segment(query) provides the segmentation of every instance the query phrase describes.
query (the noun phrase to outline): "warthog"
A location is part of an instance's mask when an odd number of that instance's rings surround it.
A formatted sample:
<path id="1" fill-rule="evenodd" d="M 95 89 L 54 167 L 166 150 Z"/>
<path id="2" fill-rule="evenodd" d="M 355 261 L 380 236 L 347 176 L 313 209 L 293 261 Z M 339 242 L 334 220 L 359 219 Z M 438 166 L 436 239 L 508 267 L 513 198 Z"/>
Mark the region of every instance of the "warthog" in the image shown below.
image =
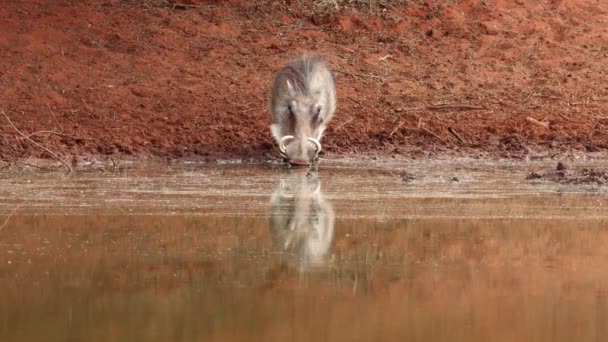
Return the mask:
<path id="1" fill-rule="evenodd" d="M 299 270 L 304 270 L 310 267 L 322 265 L 330 249 L 333 238 L 335 216 L 331 204 L 325 200 L 321 190 L 320 180 L 316 176 L 298 175 L 291 174 L 287 177 L 283 177 L 271 198 L 270 221 L 270 230 L 273 248 L 280 251 L 292 253 Z"/>
<path id="2" fill-rule="evenodd" d="M 274 80 L 270 103 L 273 122 L 270 127 L 272 135 L 278 144 L 281 155 L 292 165 L 308 165 L 316 160 L 321 149 L 320 141 L 326 128 L 336 109 L 336 100 L 335 81 L 332 70 L 320 57 L 308 54 L 304 54 L 289 63 L 277 73 Z"/>

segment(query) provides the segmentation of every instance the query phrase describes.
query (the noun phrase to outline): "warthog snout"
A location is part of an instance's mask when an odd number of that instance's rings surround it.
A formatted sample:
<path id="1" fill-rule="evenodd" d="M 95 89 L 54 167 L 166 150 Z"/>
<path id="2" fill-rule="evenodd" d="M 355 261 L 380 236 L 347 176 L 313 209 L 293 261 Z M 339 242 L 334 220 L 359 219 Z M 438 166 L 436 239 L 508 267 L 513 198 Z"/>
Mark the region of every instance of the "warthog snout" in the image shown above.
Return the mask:
<path id="1" fill-rule="evenodd" d="M 321 144 L 317 139 L 308 137 L 309 138 L 299 138 L 289 135 L 282 138 L 279 143 L 279 148 L 282 155 L 291 165 L 300 166 L 305 166 L 309 165 L 316 160 L 321 150 Z"/>

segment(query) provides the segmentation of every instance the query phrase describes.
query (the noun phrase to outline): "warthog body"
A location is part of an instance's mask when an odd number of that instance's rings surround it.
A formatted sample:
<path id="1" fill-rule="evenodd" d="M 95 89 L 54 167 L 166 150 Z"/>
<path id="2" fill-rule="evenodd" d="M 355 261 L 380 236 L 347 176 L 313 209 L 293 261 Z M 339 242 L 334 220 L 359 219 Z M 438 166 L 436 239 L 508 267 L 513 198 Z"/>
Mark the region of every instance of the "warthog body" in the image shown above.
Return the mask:
<path id="1" fill-rule="evenodd" d="M 321 190 L 320 180 L 316 176 L 292 175 L 282 178 L 276 190 L 271 196 L 270 231 L 274 249 L 292 254 L 299 269 L 304 270 L 312 266 L 319 266 L 323 264 L 326 256 L 330 249 L 333 238 L 335 216 L 331 204 L 325 200 Z"/>
<path id="2" fill-rule="evenodd" d="M 336 100 L 335 81 L 331 68 L 320 58 L 314 55 L 304 54 L 288 64 L 277 73 L 274 80 L 271 98 L 271 110 L 273 122 L 270 127 L 272 135 L 277 142 L 282 155 L 291 165 L 308 165 L 316 159 L 321 149 L 320 141 L 326 128 L 336 109 Z"/>

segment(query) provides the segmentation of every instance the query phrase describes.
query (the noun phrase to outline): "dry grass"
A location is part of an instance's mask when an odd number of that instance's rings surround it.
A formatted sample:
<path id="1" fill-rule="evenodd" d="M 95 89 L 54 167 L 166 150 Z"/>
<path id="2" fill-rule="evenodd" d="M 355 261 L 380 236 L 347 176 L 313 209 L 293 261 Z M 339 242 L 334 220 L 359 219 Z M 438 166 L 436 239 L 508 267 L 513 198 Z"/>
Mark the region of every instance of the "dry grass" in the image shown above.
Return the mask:
<path id="1" fill-rule="evenodd" d="M 411 0 L 314 0 L 312 3 L 312 9 L 314 14 L 321 15 L 334 15 L 343 10 L 354 9 L 358 11 L 375 13 L 380 12 L 388 8 L 407 4 L 411 2 Z"/>

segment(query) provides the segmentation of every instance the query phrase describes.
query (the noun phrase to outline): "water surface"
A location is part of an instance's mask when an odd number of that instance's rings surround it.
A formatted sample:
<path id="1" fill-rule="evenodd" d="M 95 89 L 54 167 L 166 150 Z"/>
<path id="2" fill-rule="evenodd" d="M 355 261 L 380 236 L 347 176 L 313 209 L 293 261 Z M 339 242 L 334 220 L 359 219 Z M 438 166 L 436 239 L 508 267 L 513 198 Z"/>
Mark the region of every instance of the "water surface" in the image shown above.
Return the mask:
<path id="1" fill-rule="evenodd" d="M 0 341 L 385 341 L 405 340 L 410 341 L 602 341 L 608 339 L 608 248 L 608 191 L 603 187 L 558 185 L 525 181 L 525 175 L 542 164 L 463 161 L 450 162 L 432 161 L 403 164 L 324 163 L 316 173 L 270 165 L 189 165 L 136 168 L 114 172 L 82 172 L 69 177 L 54 173 L 0 173 Z"/>

